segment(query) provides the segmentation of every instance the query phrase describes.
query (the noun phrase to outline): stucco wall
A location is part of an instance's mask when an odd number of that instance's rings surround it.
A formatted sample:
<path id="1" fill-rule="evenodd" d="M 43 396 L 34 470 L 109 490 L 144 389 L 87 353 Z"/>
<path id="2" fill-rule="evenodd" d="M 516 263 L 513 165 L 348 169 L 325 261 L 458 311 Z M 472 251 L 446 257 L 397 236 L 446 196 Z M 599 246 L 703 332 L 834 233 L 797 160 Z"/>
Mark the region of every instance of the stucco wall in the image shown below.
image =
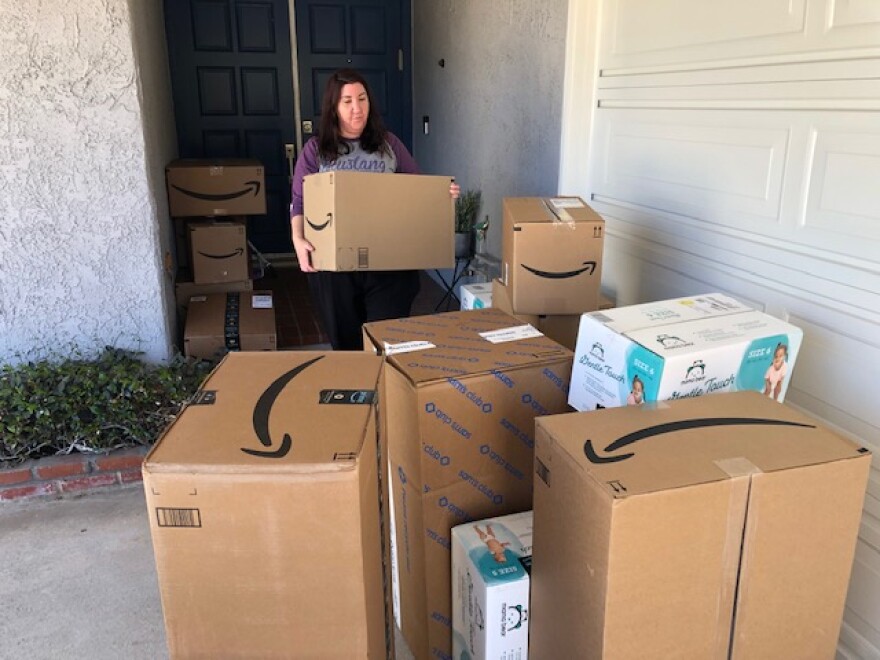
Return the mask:
<path id="1" fill-rule="evenodd" d="M 139 74 L 132 41 L 132 21 L 127 0 L 36 0 L 25 3 L 0 3 L 0 253 L 0 364 L 50 352 L 92 354 L 107 345 L 142 351 L 149 360 L 167 359 L 171 345 L 162 270 L 163 244 L 150 176 L 154 168 L 145 145 L 144 114 L 139 97 Z"/>
<path id="2" fill-rule="evenodd" d="M 413 0 L 414 84 L 414 152 L 423 171 L 454 175 L 463 188 L 475 187 L 483 189 L 484 202 L 483 215 L 489 214 L 491 223 L 485 250 L 498 257 L 501 250 L 501 201 L 504 196 L 555 195 L 558 180 L 568 0 Z M 430 116 L 430 133 L 426 137 L 422 130 L 422 116 Z M 445 60 L 445 67 L 438 66 L 439 59 Z"/>

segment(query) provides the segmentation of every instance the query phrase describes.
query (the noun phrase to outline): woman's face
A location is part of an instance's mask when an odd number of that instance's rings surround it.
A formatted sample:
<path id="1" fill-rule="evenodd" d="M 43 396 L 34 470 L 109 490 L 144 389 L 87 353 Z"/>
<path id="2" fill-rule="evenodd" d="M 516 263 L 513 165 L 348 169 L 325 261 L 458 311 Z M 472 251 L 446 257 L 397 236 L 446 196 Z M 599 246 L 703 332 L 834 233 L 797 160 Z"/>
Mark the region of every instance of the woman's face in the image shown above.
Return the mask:
<path id="1" fill-rule="evenodd" d="M 345 138 L 356 138 L 360 137 L 364 129 L 370 110 L 368 97 L 364 86 L 359 83 L 348 83 L 342 87 L 340 99 L 336 109 L 339 120 L 339 128 L 341 136 Z"/>

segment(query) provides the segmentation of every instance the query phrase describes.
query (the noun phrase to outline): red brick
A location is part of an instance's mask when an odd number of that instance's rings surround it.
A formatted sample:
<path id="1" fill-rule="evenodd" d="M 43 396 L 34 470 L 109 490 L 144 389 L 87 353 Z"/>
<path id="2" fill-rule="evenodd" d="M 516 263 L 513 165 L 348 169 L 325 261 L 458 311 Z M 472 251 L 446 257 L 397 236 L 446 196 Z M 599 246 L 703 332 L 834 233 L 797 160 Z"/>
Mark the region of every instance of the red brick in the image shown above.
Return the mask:
<path id="1" fill-rule="evenodd" d="M 94 463 L 97 471 L 104 472 L 109 472 L 123 470 L 127 470 L 136 468 L 140 469 L 144 459 L 145 449 L 131 449 L 106 456 L 95 458 Z"/>
<path id="2" fill-rule="evenodd" d="M 61 457 L 45 458 L 38 461 L 34 468 L 35 475 L 38 479 L 47 480 L 56 479 L 83 474 L 88 472 L 88 459 L 80 455 L 73 455 Z"/>
<path id="3" fill-rule="evenodd" d="M 32 479 L 31 469 L 19 467 L 0 470 L 0 486 L 15 484 L 26 482 Z"/>
<path id="4" fill-rule="evenodd" d="M 129 470 L 120 472 L 119 475 L 120 483 L 124 484 L 142 481 L 143 479 L 142 473 L 140 469 L 135 470 Z"/>
<path id="5" fill-rule="evenodd" d="M 9 487 L 5 488 L 0 488 L 0 501 L 6 501 L 41 496 L 51 495 L 55 494 L 55 489 L 52 483 L 40 483 L 35 485 Z"/>
<path id="6" fill-rule="evenodd" d="M 96 475 L 67 479 L 58 482 L 62 492 L 78 491 L 107 486 L 117 483 L 115 474 L 107 474 L 105 473 Z"/>

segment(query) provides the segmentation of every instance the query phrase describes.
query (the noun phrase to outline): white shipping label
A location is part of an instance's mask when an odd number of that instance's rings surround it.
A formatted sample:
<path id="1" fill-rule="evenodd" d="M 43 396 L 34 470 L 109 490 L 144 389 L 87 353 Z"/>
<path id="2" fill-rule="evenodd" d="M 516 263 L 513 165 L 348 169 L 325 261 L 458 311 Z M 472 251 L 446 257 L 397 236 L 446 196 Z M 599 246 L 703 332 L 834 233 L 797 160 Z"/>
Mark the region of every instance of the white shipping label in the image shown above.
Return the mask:
<path id="1" fill-rule="evenodd" d="M 549 200 L 549 202 L 555 209 L 572 208 L 582 208 L 586 206 L 579 198 L 554 198 Z"/>
<path id="2" fill-rule="evenodd" d="M 400 584 L 399 571 L 399 563 L 397 550 L 396 529 L 394 499 L 393 495 L 394 487 L 392 476 L 392 470 L 390 460 L 388 463 L 388 500 L 390 525 L 389 524 L 390 547 L 391 574 L 392 584 L 392 609 L 394 618 L 398 628 L 401 628 Z"/>
<path id="3" fill-rule="evenodd" d="M 479 333 L 482 338 L 494 344 L 520 340 L 544 336 L 541 332 L 528 323 L 524 325 L 516 326 L 490 331 Z"/>
<path id="4" fill-rule="evenodd" d="M 257 309 L 271 309 L 273 306 L 273 299 L 271 295 L 252 295 L 252 308 Z"/>
<path id="5" fill-rule="evenodd" d="M 437 347 L 433 344 L 426 341 L 411 341 L 394 344 L 391 344 L 387 342 L 384 343 L 384 350 L 386 355 L 392 355 L 400 353 L 405 353 L 431 349 Z"/>

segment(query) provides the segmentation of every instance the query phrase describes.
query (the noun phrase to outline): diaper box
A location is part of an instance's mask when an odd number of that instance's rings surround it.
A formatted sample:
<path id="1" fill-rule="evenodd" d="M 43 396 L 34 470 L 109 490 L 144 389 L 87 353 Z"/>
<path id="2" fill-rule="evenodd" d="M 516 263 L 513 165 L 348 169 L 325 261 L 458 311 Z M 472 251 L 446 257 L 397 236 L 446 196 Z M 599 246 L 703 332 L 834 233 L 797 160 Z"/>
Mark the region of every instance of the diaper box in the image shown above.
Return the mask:
<path id="1" fill-rule="evenodd" d="M 532 511 L 514 514 L 460 525 L 452 529 L 453 658 L 468 658 L 472 660 L 505 659 L 526 660 L 528 652 L 529 601 L 533 521 Z"/>
<path id="2" fill-rule="evenodd" d="M 461 304 L 461 310 L 468 310 L 492 307 L 492 283 L 474 283 L 461 286 L 459 296 Z"/>
<path id="3" fill-rule="evenodd" d="M 749 308 L 722 294 L 710 295 L 588 313 L 581 316 L 568 404 L 581 411 L 744 390 L 756 390 L 777 401 L 784 399 L 803 337 L 799 328 L 769 315 Z"/>

